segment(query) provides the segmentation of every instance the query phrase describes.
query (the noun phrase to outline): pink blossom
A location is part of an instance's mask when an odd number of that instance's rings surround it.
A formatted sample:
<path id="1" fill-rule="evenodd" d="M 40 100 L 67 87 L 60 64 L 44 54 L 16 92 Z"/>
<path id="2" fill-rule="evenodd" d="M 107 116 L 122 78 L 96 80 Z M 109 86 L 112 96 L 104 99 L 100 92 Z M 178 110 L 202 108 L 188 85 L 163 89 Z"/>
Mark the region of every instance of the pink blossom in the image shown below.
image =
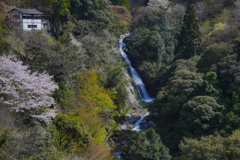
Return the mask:
<path id="1" fill-rule="evenodd" d="M 2 56 L 0 59 L 0 96 L 1 94 L 0 102 L 9 105 L 18 112 L 22 109 L 28 109 L 37 108 L 41 106 L 45 106 L 48 107 L 54 104 L 54 100 L 51 96 L 52 92 L 59 86 L 52 80 L 53 77 L 45 73 L 31 73 L 27 66 L 23 65 L 22 61 L 18 60 L 12 56 Z M 50 114 L 53 115 L 55 114 Z"/>

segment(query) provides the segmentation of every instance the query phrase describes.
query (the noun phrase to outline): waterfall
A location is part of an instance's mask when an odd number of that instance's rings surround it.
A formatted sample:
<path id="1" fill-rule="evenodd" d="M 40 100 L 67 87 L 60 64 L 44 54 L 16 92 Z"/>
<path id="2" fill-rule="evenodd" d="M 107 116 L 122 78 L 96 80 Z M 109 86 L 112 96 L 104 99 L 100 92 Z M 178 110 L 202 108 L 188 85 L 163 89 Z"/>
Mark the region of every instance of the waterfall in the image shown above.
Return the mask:
<path id="1" fill-rule="evenodd" d="M 138 91 L 139 95 L 141 99 L 141 101 L 150 102 L 154 100 L 156 98 L 151 98 L 148 93 L 143 82 L 141 78 L 135 69 L 132 67 L 131 62 L 128 58 L 124 51 L 122 50 L 127 46 L 125 45 L 127 44 L 123 43 L 123 39 L 131 34 L 124 34 L 126 35 L 121 35 L 119 41 L 119 46 L 121 54 L 126 61 L 128 62 L 133 79 Z"/>
<path id="2" fill-rule="evenodd" d="M 142 80 L 137 72 L 132 66 L 130 61 L 127 56 L 123 50 L 126 46 L 125 42 L 124 44 L 122 40 L 131 34 L 126 34 L 121 36 L 119 40 L 119 46 L 121 54 L 126 61 L 128 62 L 133 79 L 138 91 L 139 95 L 141 99 L 141 101 L 150 102 L 154 100 L 156 98 L 151 98 L 148 93 Z M 138 132 L 142 129 L 140 129 L 140 125 L 146 116 L 149 115 L 149 112 L 146 112 L 134 125 L 136 126 L 131 130 L 134 131 Z M 122 151 L 118 151 L 120 152 L 114 152 L 114 157 L 121 159 L 121 155 Z"/>

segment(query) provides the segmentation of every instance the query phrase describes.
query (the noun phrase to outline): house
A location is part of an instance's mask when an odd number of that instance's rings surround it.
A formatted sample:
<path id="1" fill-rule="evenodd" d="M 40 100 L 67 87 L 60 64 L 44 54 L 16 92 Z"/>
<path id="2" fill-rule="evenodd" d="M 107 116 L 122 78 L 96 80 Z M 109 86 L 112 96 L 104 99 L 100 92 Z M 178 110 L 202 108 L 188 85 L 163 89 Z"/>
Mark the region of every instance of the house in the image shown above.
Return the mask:
<path id="1" fill-rule="evenodd" d="M 50 23 L 46 15 L 45 15 L 41 12 L 35 9 L 30 9 L 16 8 L 16 7 L 14 8 L 7 13 L 10 13 L 10 20 L 12 24 L 16 27 L 16 29 L 27 31 L 34 30 L 40 30 L 45 29 L 50 30 Z"/>

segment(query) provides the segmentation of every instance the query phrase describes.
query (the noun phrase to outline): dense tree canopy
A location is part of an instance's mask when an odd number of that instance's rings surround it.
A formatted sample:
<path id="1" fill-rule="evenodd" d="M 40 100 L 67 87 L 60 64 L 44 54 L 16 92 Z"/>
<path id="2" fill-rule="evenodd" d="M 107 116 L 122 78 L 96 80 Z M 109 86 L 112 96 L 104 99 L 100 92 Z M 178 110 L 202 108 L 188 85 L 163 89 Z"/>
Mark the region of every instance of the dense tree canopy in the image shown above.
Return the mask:
<path id="1" fill-rule="evenodd" d="M 184 139 L 184 141 L 179 145 L 181 152 L 180 151 L 180 156 L 175 159 L 177 160 L 193 160 L 191 159 L 199 160 L 206 159 L 204 160 L 219 159 L 227 159 L 236 160 L 240 158 L 239 147 L 240 147 L 240 143 L 239 134 L 240 134 L 239 130 L 235 130 L 231 135 L 227 137 L 215 136 L 211 135 L 206 137 L 202 137 L 200 140 L 192 139 Z"/>
<path id="2" fill-rule="evenodd" d="M 138 64 L 140 63 L 138 62 L 146 61 L 153 62 L 157 62 L 161 63 L 164 62 L 166 55 L 165 47 L 164 44 L 163 40 L 158 32 L 154 31 L 150 31 L 149 29 L 145 28 L 139 28 L 139 29 L 136 34 L 133 35 L 131 43 L 129 46 L 130 51 L 128 52 L 130 58 L 138 60 L 135 62 Z"/>
<path id="3" fill-rule="evenodd" d="M 163 145 L 159 136 L 151 127 L 150 129 L 149 129 L 145 131 L 141 131 L 132 135 L 131 139 L 130 137 L 130 142 L 126 145 L 125 145 L 123 149 L 122 158 L 128 160 L 150 160 L 148 159 L 155 160 L 169 160 L 172 158 L 171 157 L 167 148 Z"/>
<path id="4" fill-rule="evenodd" d="M 198 96 L 196 97 L 195 97 L 183 106 L 180 112 L 180 117 L 177 126 L 176 130 L 178 133 L 179 131 L 182 136 L 190 138 L 203 136 L 204 135 L 208 135 L 213 133 L 214 132 L 219 120 L 221 113 L 222 107 L 218 104 L 217 103 L 214 98 L 206 96 Z"/>
<path id="5" fill-rule="evenodd" d="M 100 22 L 104 24 L 108 24 L 109 22 L 109 12 L 108 10 L 110 9 L 107 1 L 105 0 L 72 0 L 70 1 L 71 5 L 70 11 L 72 15 L 73 15 L 78 19 L 82 19 L 95 21 Z"/>
<path id="6" fill-rule="evenodd" d="M 75 120 L 72 120 L 67 117 L 68 116 L 61 115 L 59 114 L 55 119 L 53 123 L 54 123 L 58 132 L 59 140 L 59 146 L 63 148 L 76 145 L 77 146 L 81 145 L 85 143 L 85 144 L 89 143 L 91 139 L 90 135 L 86 132 L 86 130 L 83 125 Z"/>
<path id="7" fill-rule="evenodd" d="M 68 0 L 46 0 L 49 5 L 53 10 L 54 15 L 56 16 L 60 16 L 69 15 L 70 13 L 69 9 L 70 5 L 70 1 Z"/>

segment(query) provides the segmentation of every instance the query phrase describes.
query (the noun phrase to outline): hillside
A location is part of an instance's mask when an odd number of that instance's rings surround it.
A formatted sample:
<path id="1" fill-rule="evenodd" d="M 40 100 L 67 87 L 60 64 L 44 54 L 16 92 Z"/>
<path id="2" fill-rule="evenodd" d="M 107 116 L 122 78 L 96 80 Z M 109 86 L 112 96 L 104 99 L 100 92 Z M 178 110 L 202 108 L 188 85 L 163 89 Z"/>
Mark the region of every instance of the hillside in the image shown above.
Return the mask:
<path id="1" fill-rule="evenodd" d="M 121 155 L 121 159 L 132 160 L 185 160 L 240 159 L 239 148 L 240 100 L 240 57 L 240 40 L 239 36 L 240 22 L 240 0 L 99 0 L 2 0 L 0 6 L 0 159 L 6 160 L 19 159 L 84 159 L 89 160 L 100 159 L 104 160 L 119 159 L 113 153 L 117 150 Z M 20 15 L 10 12 L 19 7 L 22 12 L 26 11 L 38 13 L 42 13 L 41 18 L 25 13 L 22 19 Z M 24 31 L 19 20 L 32 18 L 29 31 Z M 144 116 L 141 132 L 132 131 L 136 122 Z M 147 100 L 151 99 L 151 103 L 144 102 L 142 95 L 138 96 L 137 91 L 145 93 L 149 92 Z M 38 30 L 36 22 L 41 20 L 45 23 L 45 29 Z M 131 63 L 124 62 L 121 53 L 126 53 Z M 140 76 L 136 79 L 136 75 L 130 76 L 134 67 Z M 119 37 L 127 33 L 131 33 L 124 37 L 119 45 Z M 146 87 L 146 91 L 138 88 L 141 86 Z M 50 24 L 46 29 L 46 22 Z"/>

